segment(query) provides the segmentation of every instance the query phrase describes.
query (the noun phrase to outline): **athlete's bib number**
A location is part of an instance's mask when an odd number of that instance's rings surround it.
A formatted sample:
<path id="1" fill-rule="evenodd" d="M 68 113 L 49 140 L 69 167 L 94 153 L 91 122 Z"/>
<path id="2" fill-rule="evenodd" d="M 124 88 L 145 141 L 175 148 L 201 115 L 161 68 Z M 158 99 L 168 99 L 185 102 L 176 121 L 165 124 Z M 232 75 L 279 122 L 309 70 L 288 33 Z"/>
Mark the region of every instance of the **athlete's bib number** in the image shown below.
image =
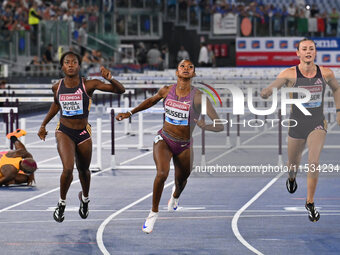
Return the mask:
<path id="1" fill-rule="evenodd" d="M 59 95 L 59 100 L 61 107 L 63 116 L 72 116 L 79 115 L 83 114 L 83 105 L 82 94 L 63 94 Z"/>
<path id="2" fill-rule="evenodd" d="M 322 98 L 323 86 L 321 85 L 315 85 L 311 86 L 299 86 L 299 88 L 303 88 L 309 90 L 311 94 L 311 98 L 309 102 L 308 103 L 304 103 L 303 106 L 307 108 L 316 108 L 321 106 L 322 102 Z"/>
<path id="3" fill-rule="evenodd" d="M 188 104 L 170 99 L 167 99 L 165 103 L 165 121 L 166 121 L 171 124 L 176 125 L 188 125 L 188 124 L 190 105 Z"/>

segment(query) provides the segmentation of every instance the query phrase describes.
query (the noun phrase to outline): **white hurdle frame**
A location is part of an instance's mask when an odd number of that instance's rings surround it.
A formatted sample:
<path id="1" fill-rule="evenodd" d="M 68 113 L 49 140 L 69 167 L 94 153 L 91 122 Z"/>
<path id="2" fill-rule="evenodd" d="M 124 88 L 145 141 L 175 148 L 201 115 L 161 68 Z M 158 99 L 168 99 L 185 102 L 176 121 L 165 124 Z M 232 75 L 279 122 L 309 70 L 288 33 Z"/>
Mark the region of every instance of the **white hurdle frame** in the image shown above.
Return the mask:
<path id="1" fill-rule="evenodd" d="M 94 165 L 91 161 L 90 170 L 93 171 L 99 171 L 103 169 L 102 162 L 102 148 L 103 150 L 102 141 L 102 118 L 97 118 L 96 121 L 96 130 L 97 128 L 96 137 L 96 144 L 91 147 L 96 148 L 96 151 L 97 161 Z M 39 168 L 48 169 L 53 169 L 58 170 L 63 168 L 64 167 L 60 164 L 39 164 Z M 28 144 L 24 146 L 28 149 L 47 148 L 51 149 L 52 148 L 56 148 L 56 144 L 50 145 L 30 145 Z M 20 121 L 20 125 L 22 129 L 26 129 L 26 122 L 27 122 L 26 118 L 21 118 Z M 22 142 L 25 143 L 25 140 L 24 135 L 21 139 Z"/>
<path id="2" fill-rule="evenodd" d="M 8 123 L 9 131 L 12 131 L 10 130 L 12 127 L 14 132 L 14 126 L 11 127 L 11 125 L 14 125 L 14 121 L 12 124 L 13 118 L 12 120 L 10 115 L 12 111 L 13 114 L 18 114 L 18 108 L 16 107 L 0 107 L 0 114 L 8 114 Z M 10 144 L 10 140 L 6 139 L 5 142 L 5 146 L 4 148 L 7 148 L 11 146 Z M 6 132 L 6 125 L 7 124 L 3 123 L 3 128 L 5 134 Z M 4 147 L 0 147 L 1 148 L 3 148 Z"/>

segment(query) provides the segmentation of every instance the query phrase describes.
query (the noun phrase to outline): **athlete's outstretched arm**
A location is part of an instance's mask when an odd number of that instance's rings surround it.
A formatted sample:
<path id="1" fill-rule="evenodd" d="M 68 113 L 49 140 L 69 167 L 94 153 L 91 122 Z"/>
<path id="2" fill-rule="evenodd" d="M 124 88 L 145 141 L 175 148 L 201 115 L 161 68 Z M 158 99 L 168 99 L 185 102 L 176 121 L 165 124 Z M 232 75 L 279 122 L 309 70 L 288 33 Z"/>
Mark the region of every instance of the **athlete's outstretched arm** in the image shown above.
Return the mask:
<path id="1" fill-rule="evenodd" d="M 132 114 L 142 111 L 151 107 L 160 101 L 161 99 L 166 97 L 169 91 L 169 87 L 168 86 L 164 86 L 153 96 L 145 100 L 140 104 L 138 106 L 131 110 L 131 115 L 130 113 L 130 112 L 123 113 L 119 113 L 116 117 L 116 120 L 120 121 L 126 118 L 132 117 L 131 116 Z"/>
<path id="2" fill-rule="evenodd" d="M 289 81 L 289 77 L 292 70 L 290 69 L 292 68 L 288 68 L 283 71 L 277 76 L 276 80 L 272 82 L 269 86 L 261 90 L 261 97 L 265 99 L 272 95 L 273 88 L 275 88 L 279 89 L 283 86 Z"/>
<path id="3" fill-rule="evenodd" d="M 328 68 L 323 68 L 323 73 L 327 83 L 329 85 L 333 92 L 333 95 L 335 103 L 336 109 L 340 109 L 340 86 L 337 80 L 336 79 L 334 74 L 332 70 Z M 339 126 L 340 124 L 340 111 L 336 112 L 336 119 Z"/>
<path id="4" fill-rule="evenodd" d="M 194 120 L 199 127 L 205 130 L 216 132 L 219 132 L 224 130 L 224 126 L 221 124 L 220 123 L 216 124 L 207 124 L 204 122 L 206 121 L 201 118 L 200 120 Z M 212 105 L 209 99 L 207 98 L 206 103 L 207 101 L 207 106 L 206 104 L 207 110 L 207 114 L 212 121 L 219 119 L 219 117 L 216 111 Z M 194 101 L 195 110 L 200 112 L 201 108 L 201 98 L 202 93 L 201 92 L 198 92 L 195 94 Z"/>
<path id="5" fill-rule="evenodd" d="M 45 140 L 46 134 L 47 136 L 46 126 L 53 117 L 57 114 L 60 109 L 60 105 L 57 102 L 56 94 L 58 86 L 58 84 L 54 84 L 56 85 L 53 85 L 52 90 L 54 93 L 54 101 L 51 105 L 49 110 L 42 123 L 38 132 L 38 135 L 41 140 Z"/>
<path id="6" fill-rule="evenodd" d="M 105 67 L 101 66 L 100 71 L 101 69 L 101 74 L 103 78 L 110 82 L 110 84 L 107 84 L 97 79 L 91 80 L 86 81 L 86 90 L 91 97 L 94 91 L 94 90 L 98 90 L 115 93 L 119 94 L 123 94 L 125 91 L 125 87 L 118 81 L 112 78 L 111 72 L 107 69 Z"/>

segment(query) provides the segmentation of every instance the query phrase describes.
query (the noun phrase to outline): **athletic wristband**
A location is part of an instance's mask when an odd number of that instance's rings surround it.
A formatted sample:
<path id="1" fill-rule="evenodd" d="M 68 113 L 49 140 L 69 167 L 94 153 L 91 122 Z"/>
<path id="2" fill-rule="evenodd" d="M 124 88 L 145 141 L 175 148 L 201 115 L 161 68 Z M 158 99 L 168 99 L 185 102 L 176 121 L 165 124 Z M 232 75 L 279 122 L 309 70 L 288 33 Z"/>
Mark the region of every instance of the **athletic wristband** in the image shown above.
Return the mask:
<path id="1" fill-rule="evenodd" d="M 336 112 L 340 112 L 340 109 L 336 109 Z"/>
<path id="2" fill-rule="evenodd" d="M 130 117 L 134 114 L 130 111 L 127 112 L 130 113 Z"/>
<path id="3" fill-rule="evenodd" d="M 11 136 L 10 139 L 12 143 L 14 143 L 18 140 L 16 136 Z"/>

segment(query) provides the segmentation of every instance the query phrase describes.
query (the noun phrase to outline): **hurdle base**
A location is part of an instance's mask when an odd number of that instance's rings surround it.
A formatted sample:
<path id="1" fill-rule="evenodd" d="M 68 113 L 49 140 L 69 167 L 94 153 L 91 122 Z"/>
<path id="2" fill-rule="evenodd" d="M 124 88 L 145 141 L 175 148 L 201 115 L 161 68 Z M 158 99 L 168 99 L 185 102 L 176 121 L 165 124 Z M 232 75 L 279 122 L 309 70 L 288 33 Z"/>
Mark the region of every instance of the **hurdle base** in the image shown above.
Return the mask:
<path id="1" fill-rule="evenodd" d="M 113 170 L 117 169 L 116 161 L 115 156 L 116 155 L 111 155 L 111 169 Z"/>
<path id="2" fill-rule="evenodd" d="M 278 166 L 283 166 L 283 164 L 282 155 L 279 155 L 278 158 Z"/>
<path id="3" fill-rule="evenodd" d="M 206 166 L 206 158 L 204 154 L 201 156 L 201 166 Z"/>

